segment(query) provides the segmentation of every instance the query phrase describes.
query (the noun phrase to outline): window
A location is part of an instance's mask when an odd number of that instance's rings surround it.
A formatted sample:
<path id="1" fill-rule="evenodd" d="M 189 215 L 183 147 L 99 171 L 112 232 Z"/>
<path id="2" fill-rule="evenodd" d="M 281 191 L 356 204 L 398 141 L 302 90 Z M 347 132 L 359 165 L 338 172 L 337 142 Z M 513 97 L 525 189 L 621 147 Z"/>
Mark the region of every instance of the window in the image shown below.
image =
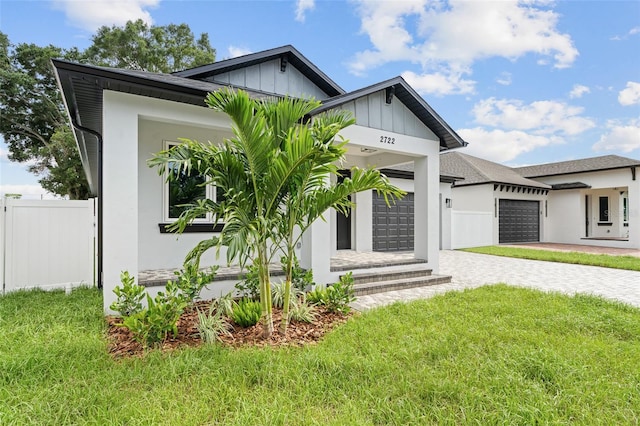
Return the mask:
<path id="1" fill-rule="evenodd" d="M 623 222 L 627 223 L 629 219 L 628 204 L 628 194 L 626 191 L 623 195 L 622 199 L 623 207 Z"/>
<path id="2" fill-rule="evenodd" d="M 599 198 L 599 221 L 602 222 L 609 222 L 609 198 L 606 196 L 602 196 L 600 197 Z"/>
<path id="3" fill-rule="evenodd" d="M 164 221 L 174 222 L 186 208 L 182 205 L 195 202 L 196 200 L 208 198 L 213 199 L 215 196 L 215 187 L 204 184 L 206 180 L 205 176 L 193 172 L 188 174 L 182 170 L 177 179 L 173 179 L 167 182 L 165 175 L 164 192 Z M 195 219 L 195 222 L 212 222 L 212 217 L 208 214 Z M 179 144 L 175 142 L 165 142 L 165 149 L 168 149 Z"/>

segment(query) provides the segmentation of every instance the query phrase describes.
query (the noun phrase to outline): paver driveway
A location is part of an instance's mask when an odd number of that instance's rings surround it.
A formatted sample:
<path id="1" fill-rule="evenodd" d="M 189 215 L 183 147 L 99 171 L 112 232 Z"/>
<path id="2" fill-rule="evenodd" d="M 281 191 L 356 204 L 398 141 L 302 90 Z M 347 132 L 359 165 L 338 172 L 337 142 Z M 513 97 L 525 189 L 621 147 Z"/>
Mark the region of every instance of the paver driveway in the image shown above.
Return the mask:
<path id="1" fill-rule="evenodd" d="M 452 283 L 362 296 L 351 305 L 356 309 L 361 310 L 402 300 L 411 300 L 428 297 L 451 290 L 457 290 L 501 282 L 513 285 L 534 288 L 546 291 L 557 291 L 573 295 L 578 292 L 598 295 L 640 307 L 640 272 L 597 267 L 511 258 L 447 250 L 440 252 L 440 273 L 453 276 Z"/>

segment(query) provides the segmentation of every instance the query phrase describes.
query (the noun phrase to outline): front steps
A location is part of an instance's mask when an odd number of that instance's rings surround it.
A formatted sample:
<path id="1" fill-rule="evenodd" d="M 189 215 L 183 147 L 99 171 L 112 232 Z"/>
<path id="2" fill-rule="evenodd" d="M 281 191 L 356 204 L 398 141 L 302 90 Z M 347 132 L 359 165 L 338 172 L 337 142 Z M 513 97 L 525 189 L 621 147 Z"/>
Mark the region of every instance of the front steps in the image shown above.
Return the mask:
<path id="1" fill-rule="evenodd" d="M 359 296 L 397 290 L 448 283 L 451 283 L 451 276 L 439 275 L 433 275 L 432 270 L 424 266 L 419 265 L 410 265 L 383 270 L 362 272 L 353 274 L 355 296 Z"/>

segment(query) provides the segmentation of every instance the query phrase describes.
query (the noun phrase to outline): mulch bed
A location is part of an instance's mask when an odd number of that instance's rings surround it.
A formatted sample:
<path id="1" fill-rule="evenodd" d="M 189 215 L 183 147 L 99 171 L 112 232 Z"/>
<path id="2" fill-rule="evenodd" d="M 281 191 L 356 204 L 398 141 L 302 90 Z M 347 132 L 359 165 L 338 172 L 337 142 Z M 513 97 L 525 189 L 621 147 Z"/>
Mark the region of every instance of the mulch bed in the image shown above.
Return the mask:
<path id="1" fill-rule="evenodd" d="M 346 322 L 354 313 L 344 314 L 330 312 L 319 306 L 316 311 L 316 320 L 312 323 L 291 321 L 285 335 L 279 330 L 282 317 L 281 309 L 273 308 L 274 333 L 267 339 L 263 338 L 262 325 L 258 324 L 248 328 L 244 328 L 232 323 L 231 336 L 221 336 L 223 344 L 233 347 L 252 346 L 264 347 L 295 346 L 300 346 L 317 343 L 326 333 L 337 326 Z M 193 307 L 187 309 L 182 315 L 178 323 L 178 333 L 176 337 L 170 336 L 156 348 L 162 351 L 169 351 L 184 347 L 195 347 L 204 344 L 197 330 L 197 309 L 207 313 L 210 301 L 200 301 Z M 107 325 L 108 351 L 115 358 L 142 356 L 149 350 L 134 340 L 132 334 L 127 328 L 120 326 L 123 320 L 119 317 L 107 316 Z"/>

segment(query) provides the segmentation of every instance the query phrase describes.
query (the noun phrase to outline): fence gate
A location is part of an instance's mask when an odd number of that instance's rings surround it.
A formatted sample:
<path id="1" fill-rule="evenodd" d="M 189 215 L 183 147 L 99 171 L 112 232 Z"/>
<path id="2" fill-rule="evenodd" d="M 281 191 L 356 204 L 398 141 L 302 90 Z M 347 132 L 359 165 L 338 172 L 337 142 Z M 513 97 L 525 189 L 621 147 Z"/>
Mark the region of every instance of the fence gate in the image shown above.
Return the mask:
<path id="1" fill-rule="evenodd" d="M 96 233 L 95 218 L 96 204 L 95 199 L 85 200 L 28 200 L 6 199 L 0 202 L 0 276 L 3 280 L 2 292 L 8 292 L 18 289 L 38 287 L 43 289 L 66 288 L 81 285 L 93 286 L 96 282 Z"/>

